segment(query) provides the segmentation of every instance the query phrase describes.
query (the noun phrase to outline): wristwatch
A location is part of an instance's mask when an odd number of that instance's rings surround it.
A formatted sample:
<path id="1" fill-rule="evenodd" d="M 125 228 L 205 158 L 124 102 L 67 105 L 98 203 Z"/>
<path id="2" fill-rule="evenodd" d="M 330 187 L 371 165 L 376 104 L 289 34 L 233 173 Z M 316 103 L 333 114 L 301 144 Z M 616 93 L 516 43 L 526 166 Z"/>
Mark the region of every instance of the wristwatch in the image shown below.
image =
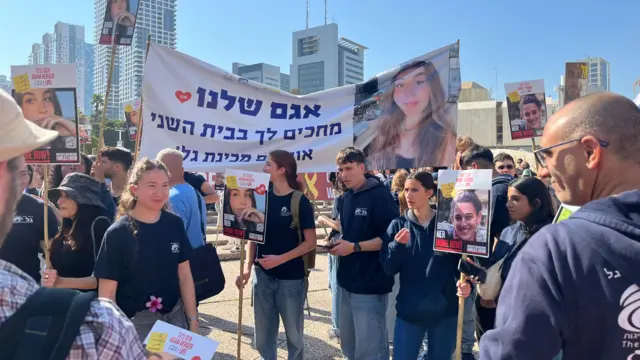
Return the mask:
<path id="1" fill-rule="evenodd" d="M 354 243 L 354 252 L 359 252 L 361 251 L 361 247 L 360 247 L 359 243 Z"/>

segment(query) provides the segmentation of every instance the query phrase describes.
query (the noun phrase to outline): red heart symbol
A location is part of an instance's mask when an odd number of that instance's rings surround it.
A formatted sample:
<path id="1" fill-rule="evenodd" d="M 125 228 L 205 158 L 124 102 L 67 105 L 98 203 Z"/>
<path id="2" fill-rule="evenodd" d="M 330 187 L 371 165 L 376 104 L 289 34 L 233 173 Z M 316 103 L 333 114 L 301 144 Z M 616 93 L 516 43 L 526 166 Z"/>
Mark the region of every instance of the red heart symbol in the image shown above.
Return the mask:
<path id="1" fill-rule="evenodd" d="M 193 95 L 189 92 L 177 91 L 175 93 L 175 97 L 182 103 L 184 103 L 190 100 L 192 96 Z"/>
<path id="2" fill-rule="evenodd" d="M 201 357 L 197 356 L 195 356 L 190 360 L 201 360 Z"/>
<path id="3" fill-rule="evenodd" d="M 254 189 L 256 190 L 254 191 L 260 195 L 264 195 L 266 192 L 266 188 L 264 184 L 261 184 L 258 188 Z"/>

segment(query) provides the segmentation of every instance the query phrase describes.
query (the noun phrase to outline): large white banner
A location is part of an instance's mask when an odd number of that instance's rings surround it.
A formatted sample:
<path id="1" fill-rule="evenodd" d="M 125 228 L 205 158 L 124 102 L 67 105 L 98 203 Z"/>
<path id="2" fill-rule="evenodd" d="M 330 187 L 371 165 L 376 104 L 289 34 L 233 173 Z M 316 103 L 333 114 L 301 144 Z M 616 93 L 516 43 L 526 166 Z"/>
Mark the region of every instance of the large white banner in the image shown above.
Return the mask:
<path id="1" fill-rule="evenodd" d="M 151 44 L 146 64 L 143 86 L 143 126 L 140 155 L 154 157 L 163 148 L 175 148 L 184 153 L 185 170 L 208 172 L 222 171 L 226 168 L 255 171 L 261 171 L 269 152 L 280 149 L 293 153 L 298 163 L 298 172 L 314 172 L 335 171 L 335 157 L 342 148 L 354 145 L 364 150 L 368 168 L 373 169 L 393 169 L 401 167 L 446 166 L 451 164 L 455 156 L 457 101 L 460 90 L 459 44 L 452 44 L 414 59 L 361 84 L 344 86 L 301 96 L 291 94 L 242 78 L 182 53 L 157 44 Z"/>
<path id="2" fill-rule="evenodd" d="M 354 86 L 344 87 L 300 97 L 286 93 L 275 92 L 273 88 L 249 83 L 216 67 L 184 54 L 160 45 L 151 44 L 147 60 L 143 88 L 143 134 L 140 153 L 144 156 L 155 157 L 160 150 L 170 147 L 182 151 L 185 157 L 185 169 L 193 171 L 223 171 L 227 168 L 261 171 L 268 153 L 274 150 L 283 149 L 291 151 L 298 161 L 298 171 L 310 172 L 326 170 L 328 164 L 335 164 L 335 156 L 342 148 L 352 145 L 352 121 L 354 97 Z"/>

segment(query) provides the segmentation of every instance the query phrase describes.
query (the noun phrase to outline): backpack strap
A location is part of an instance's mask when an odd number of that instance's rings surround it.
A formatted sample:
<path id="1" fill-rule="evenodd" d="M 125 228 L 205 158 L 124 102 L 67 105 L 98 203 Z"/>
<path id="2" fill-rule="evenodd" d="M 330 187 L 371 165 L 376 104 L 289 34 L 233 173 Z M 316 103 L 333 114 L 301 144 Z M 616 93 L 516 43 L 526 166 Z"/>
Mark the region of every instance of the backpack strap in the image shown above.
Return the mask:
<path id="1" fill-rule="evenodd" d="M 77 336 L 92 302 L 97 296 L 96 292 L 82 293 L 76 290 L 68 289 L 59 289 L 39 288 L 15 313 L 0 326 L 0 351 L 3 359 L 14 360 L 24 359 L 43 360 L 63 360 L 67 358 L 70 349 Z"/>
<path id="2" fill-rule="evenodd" d="M 304 240 L 300 224 L 300 204 L 303 193 L 295 189 L 292 194 L 291 203 L 292 222 L 291 227 L 292 229 L 296 229 L 298 234 L 298 244 L 302 243 Z"/>
<path id="3" fill-rule="evenodd" d="M 111 223 L 111 222 L 107 217 L 103 216 L 99 216 L 92 222 L 91 229 L 91 233 L 93 244 L 94 261 L 96 261 L 99 250 L 96 246 L 95 225 L 97 221 L 101 219 L 105 219 L 108 223 L 110 227 Z"/>

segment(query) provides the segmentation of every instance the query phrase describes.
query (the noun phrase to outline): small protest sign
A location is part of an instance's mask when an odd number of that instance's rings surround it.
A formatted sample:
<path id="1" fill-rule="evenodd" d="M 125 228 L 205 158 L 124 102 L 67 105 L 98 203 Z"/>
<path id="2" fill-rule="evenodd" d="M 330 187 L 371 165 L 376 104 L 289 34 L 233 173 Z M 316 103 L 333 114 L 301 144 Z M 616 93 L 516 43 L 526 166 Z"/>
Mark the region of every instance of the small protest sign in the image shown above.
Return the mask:
<path id="1" fill-rule="evenodd" d="M 227 169 L 224 176 L 225 180 L 225 189 L 223 197 L 223 231 L 224 235 L 256 242 L 259 243 L 264 243 L 266 223 L 267 198 L 270 175 L 264 173 L 230 169 Z"/>
<path id="2" fill-rule="evenodd" d="M 220 343 L 211 339 L 167 323 L 159 320 L 158 319 L 147 336 L 143 344 L 148 351 L 178 358 L 184 360 L 191 360 L 198 359 L 205 360 L 212 359 Z"/>

